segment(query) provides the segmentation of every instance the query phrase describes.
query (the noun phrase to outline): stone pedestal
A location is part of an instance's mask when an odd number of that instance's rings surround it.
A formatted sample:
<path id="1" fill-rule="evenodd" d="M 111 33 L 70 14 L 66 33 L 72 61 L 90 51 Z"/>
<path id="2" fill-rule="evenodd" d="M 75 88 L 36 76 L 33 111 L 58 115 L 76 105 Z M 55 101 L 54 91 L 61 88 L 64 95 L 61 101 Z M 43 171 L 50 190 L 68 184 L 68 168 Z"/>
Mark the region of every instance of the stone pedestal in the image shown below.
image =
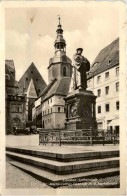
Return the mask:
<path id="1" fill-rule="evenodd" d="M 97 128 L 96 115 L 96 110 L 95 112 L 96 107 L 95 103 L 96 97 L 93 93 L 92 91 L 87 91 L 83 89 L 78 89 L 68 94 L 69 95 L 65 98 L 66 114 L 66 119 L 65 126 L 67 130 L 85 129 L 89 129 L 91 127 L 95 129 Z"/>

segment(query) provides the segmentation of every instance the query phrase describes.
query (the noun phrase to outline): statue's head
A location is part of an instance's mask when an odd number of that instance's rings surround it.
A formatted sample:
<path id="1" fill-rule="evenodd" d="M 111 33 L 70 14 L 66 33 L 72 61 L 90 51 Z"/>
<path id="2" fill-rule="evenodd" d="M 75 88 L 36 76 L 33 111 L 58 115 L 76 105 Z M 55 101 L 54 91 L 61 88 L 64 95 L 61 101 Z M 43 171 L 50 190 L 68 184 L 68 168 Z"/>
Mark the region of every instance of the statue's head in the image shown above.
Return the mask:
<path id="1" fill-rule="evenodd" d="M 78 48 L 76 49 L 77 53 L 77 54 L 81 55 L 83 51 L 83 49 L 82 48 Z"/>
<path id="2" fill-rule="evenodd" d="M 76 67 L 77 66 L 80 66 L 83 61 L 83 56 L 81 55 L 83 50 L 82 48 L 79 48 L 75 51 L 77 51 L 73 57 L 75 62 Z"/>

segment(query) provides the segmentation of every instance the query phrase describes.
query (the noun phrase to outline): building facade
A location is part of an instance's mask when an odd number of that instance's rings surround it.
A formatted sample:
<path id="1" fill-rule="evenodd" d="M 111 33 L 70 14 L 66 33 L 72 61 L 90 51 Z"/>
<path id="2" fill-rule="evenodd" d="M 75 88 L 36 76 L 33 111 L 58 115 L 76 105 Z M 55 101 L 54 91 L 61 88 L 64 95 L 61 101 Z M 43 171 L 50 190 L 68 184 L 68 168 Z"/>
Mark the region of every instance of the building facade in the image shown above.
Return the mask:
<path id="1" fill-rule="evenodd" d="M 119 39 L 117 39 L 100 51 L 94 62 L 91 67 L 89 74 L 88 72 L 88 77 L 87 86 L 88 86 L 87 90 L 92 90 L 97 97 L 96 102 L 96 117 L 97 119 L 98 129 L 110 130 L 111 131 L 119 132 L 119 109 L 120 105 L 119 100 Z"/>
<path id="2" fill-rule="evenodd" d="M 18 126 L 25 127 L 26 118 L 25 113 L 26 96 L 22 93 L 19 90 L 18 82 L 15 79 L 15 68 L 13 60 L 6 60 L 5 63 L 5 69 L 6 89 L 5 94 L 6 92 L 5 98 L 6 96 L 6 101 L 5 99 L 6 105 L 6 132 L 7 134 L 12 132 L 13 128 L 13 127 Z"/>

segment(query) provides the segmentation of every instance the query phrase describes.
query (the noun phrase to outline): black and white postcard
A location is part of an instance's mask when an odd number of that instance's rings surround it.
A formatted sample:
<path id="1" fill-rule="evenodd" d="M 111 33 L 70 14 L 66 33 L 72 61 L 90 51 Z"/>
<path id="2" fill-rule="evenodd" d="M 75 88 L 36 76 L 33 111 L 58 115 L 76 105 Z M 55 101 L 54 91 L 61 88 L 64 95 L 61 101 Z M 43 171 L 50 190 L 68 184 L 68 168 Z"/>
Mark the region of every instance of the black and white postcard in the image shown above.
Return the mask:
<path id="1" fill-rule="evenodd" d="M 126 38 L 125 33 L 125 3 L 122 1 L 51 1 L 26 1 L 10 2 L 1 2 L 0 42 L 1 80 L 1 103 L 0 107 L 1 119 L 1 194 L 12 195 L 76 195 L 126 195 L 125 167 L 126 117 L 126 78 L 125 55 Z"/>

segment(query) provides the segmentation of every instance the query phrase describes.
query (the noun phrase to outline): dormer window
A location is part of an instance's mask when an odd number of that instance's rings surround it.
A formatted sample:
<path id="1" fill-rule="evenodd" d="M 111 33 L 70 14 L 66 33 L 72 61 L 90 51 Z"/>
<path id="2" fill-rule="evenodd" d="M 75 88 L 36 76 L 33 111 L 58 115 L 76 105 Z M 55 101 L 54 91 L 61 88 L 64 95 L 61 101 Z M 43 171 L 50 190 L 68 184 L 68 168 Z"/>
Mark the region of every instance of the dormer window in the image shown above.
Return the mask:
<path id="1" fill-rule="evenodd" d="M 95 62 L 92 66 L 93 67 L 97 65 L 98 65 L 99 62 Z"/>

